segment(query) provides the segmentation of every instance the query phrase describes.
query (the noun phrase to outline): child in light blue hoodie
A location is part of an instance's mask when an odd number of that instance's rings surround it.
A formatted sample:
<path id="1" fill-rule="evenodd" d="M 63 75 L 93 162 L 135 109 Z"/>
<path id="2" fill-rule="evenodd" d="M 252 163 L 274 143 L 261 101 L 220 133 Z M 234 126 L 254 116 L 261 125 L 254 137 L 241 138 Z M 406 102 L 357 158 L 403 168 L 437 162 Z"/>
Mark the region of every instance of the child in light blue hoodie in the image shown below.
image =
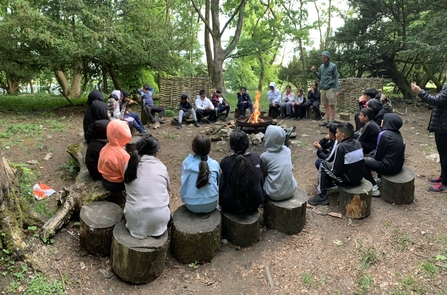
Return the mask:
<path id="1" fill-rule="evenodd" d="M 203 134 L 199 134 L 194 137 L 192 144 L 192 150 L 194 153 L 187 156 L 182 165 L 181 172 L 181 184 L 180 195 L 188 210 L 194 213 L 209 213 L 215 210 L 218 199 L 218 186 L 220 174 L 220 168 L 218 162 L 210 158 L 208 155 L 211 149 L 211 142 L 209 138 Z"/>
<path id="2" fill-rule="evenodd" d="M 261 171 L 265 178 L 264 186 L 263 187 L 265 192 L 269 198 L 275 201 L 278 201 L 291 198 L 297 186 L 297 183 L 293 175 L 293 168 L 291 158 L 291 152 L 289 148 L 284 145 L 285 135 L 284 129 L 278 126 L 269 125 L 265 134 L 265 152 L 261 154 Z"/>

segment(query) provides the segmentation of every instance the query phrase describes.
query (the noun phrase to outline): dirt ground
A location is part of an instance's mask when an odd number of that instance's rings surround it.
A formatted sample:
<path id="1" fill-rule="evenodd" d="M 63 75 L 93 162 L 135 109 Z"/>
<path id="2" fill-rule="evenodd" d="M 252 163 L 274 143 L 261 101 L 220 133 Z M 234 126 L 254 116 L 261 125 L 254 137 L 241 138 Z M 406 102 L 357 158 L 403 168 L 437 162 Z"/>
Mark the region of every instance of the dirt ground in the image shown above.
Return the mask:
<path id="1" fill-rule="evenodd" d="M 250 247 L 240 249 L 230 244 L 223 244 L 220 252 L 210 263 L 194 266 L 179 264 L 169 253 L 164 272 L 153 282 L 141 285 L 129 285 L 112 274 L 109 257 L 104 258 L 91 255 L 81 249 L 79 241 L 79 229 L 74 220 L 56 234 L 53 245 L 45 245 L 34 238 L 36 254 L 47 268 L 40 270 L 49 278 L 59 279 L 63 276 L 66 294 L 447 294 L 447 227 L 447 194 L 428 193 L 425 178 L 441 173 L 439 164 L 425 157 L 436 152 L 433 135 L 426 131 L 430 113 L 427 108 L 410 105 L 395 106 L 405 122 L 401 130 L 406 144 L 406 165 L 415 172 L 415 200 L 412 204 L 400 206 L 389 204 L 378 198 L 373 198 L 371 215 L 363 220 L 338 219 L 324 214 L 328 212 L 339 212 L 336 193 L 330 196 L 331 205 L 307 208 L 307 222 L 303 231 L 295 235 L 288 235 L 262 227 L 259 242 Z M 38 181 L 46 183 L 57 191 L 71 184 L 72 180 L 60 179 L 65 173 L 59 168 L 68 161 L 67 144 L 83 141 L 82 124 L 83 108 L 66 108 L 56 112 L 52 117 L 64 125 L 60 130 L 46 131 L 37 136 L 31 132 L 17 132 L 18 141 L 2 139 L 2 154 L 14 163 L 26 163 L 31 160 L 37 160 L 39 165 L 29 165 L 39 176 Z M 316 155 L 312 143 L 325 135 L 328 129 L 319 126 L 317 122 L 308 119 L 299 121 L 287 120 L 282 122 L 288 126 L 297 125 L 297 136 L 290 145 L 298 188 L 305 190 L 310 198 L 316 193 L 317 171 L 314 166 Z M 181 163 L 190 151 L 190 143 L 194 135 L 203 130 L 207 125 L 197 128 L 191 125 L 178 130 L 167 122 L 159 130 L 149 130 L 161 143 L 160 159 L 167 166 L 172 185 L 171 200 L 172 213 L 182 204 L 179 196 Z M 40 114 L 25 116 L 13 114 L 4 114 L 0 128 L 1 133 L 11 124 L 44 122 L 49 116 Z M 230 152 L 229 146 L 213 144 L 211 157 L 219 161 Z M 0 277 L 0 287 L 8 286 L 12 276 Z M 251 152 L 262 153 L 262 146 L 251 146 Z M 267 275 L 268 270 L 272 276 L 273 288 L 269 282 Z M 50 151 L 53 157 L 48 160 L 43 159 Z M 34 276 L 30 269 L 26 275 Z"/>

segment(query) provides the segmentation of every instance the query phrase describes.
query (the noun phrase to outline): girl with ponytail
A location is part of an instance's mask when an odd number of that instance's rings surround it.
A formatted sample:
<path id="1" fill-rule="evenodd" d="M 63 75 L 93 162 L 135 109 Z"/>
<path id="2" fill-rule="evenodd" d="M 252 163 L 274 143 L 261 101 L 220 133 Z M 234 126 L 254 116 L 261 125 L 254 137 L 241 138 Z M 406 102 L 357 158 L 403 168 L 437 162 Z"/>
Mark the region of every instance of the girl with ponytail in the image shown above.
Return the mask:
<path id="1" fill-rule="evenodd" d="M 219 164 L 208 156 L 211 149 L 211 142 L 209 138 L 203 134 L 199 134 L 194 137 L 192 144 L 192 150 L 194 154 L 189 154 L 183 162 L 181 172 L 181 181 L 182 183 L 180 193 L 182 200 L 190 211 L 194 213 L 210 213 L 216 208 L 218 196 L 219 168 Z"/>
<path id="2" fill-rule="evenodd" d="M 170 187 L 170 181 L 166 166 L 158 159 L 159 153 L 159 144 L 157 139 L 150 135 L 142 138 L 137 142 L 135 151 L 133 151 L 124 173 L 124 179 L 127 196 L 124 210 L 124 214 L 126 221 L 126 226 L 132 236 L 143 240 L 149 236 L 160 236 L 167 230 L 167 226 L 170 219 L 169 197 Z"/>
<path id="3" fill-rule="evenodd" d="M 222 173 L 219 189 L 219 204 L 224 212 L 235 214 L 252 211 L 256 211 L 259 205 L 263 203 L 263 189 L 262 191 L 263 179 L 260 167 L 260 159 L 259 155 L 245 152 L 249 146 L 249 138 L 242 130 L 235 130 L 230 137 L 230 147 L 233 152 L 232 156 L 227 156 L 220 162 L 220 166 Z"/>

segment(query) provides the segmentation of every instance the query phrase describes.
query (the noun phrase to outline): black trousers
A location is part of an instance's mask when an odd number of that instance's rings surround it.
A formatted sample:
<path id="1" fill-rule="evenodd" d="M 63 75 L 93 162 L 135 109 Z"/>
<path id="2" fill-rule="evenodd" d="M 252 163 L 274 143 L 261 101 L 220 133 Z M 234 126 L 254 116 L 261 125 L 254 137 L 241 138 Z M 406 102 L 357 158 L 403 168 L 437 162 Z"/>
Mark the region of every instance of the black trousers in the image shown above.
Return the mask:
<path id="1" fill-rule="evenodd" d="M 435 140 L 438 152 L 440 157 L 441 171 L 441 180 L 443 185 L 447 185 L 447 133 L 435 133 Z"/>

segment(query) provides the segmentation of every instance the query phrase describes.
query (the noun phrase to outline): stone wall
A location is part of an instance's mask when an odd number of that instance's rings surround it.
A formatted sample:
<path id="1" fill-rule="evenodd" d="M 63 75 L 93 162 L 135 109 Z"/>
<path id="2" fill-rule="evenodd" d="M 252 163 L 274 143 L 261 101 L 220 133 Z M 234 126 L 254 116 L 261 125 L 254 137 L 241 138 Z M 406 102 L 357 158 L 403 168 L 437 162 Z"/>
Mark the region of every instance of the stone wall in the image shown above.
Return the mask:
<path id="1" fill-rule="evenodd" d="M 358 112 L 358 97 L 368 88 L 375 88 L 379 92 L 383 91 L 384 79 L 382 78 L 349 78 L 345 79 L 339 79 L 340 86 L 339 87 L 340 92 L 337 103 L 338 107 L 338 112 L 343 112 L 354 113 Z"/>

